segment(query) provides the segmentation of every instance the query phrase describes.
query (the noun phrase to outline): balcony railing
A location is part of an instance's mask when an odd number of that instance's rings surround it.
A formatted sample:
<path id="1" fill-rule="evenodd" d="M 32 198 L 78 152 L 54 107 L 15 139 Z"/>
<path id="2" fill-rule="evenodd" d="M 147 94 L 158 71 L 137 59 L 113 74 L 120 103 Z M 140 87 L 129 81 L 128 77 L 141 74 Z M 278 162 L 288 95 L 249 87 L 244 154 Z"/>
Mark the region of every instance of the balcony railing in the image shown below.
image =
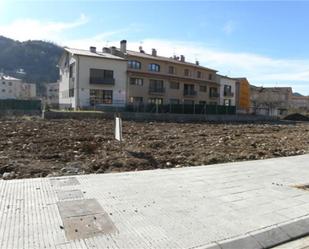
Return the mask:
<path id="1" fill-rule="evenodd" d="M 217 98 L 221 95 L 217 92 L 210 92 L 209 95 L 209 97 L 213 98 Z"/>
<path id="2" fill-rule="evenodd" d="M 197 94 L 198 93 L 194 90 L 184 90 L 183 95 L 187 97 L 195 97 Z"/>
<path id="3" fill-rule="evenodd" d="M 149 90 L 149 94 L 162 95 L 165 93 L 165 88 L 163 87 L 150 87 Z"/>
<path id="4" fill-rule="evenodd" d="M 113 78 L 106 78 L 94 77 L 90 77 L 90 79 L 89 83 L 92 84 L 99 84 L 114 85 L 115 83 L 115 79 Z"/>
<path id="5" fill-rule="evenodd" d="M 234 93 L 232 92 L 224 92 L 224 96 L 227 97 L 234 97 Z"/>

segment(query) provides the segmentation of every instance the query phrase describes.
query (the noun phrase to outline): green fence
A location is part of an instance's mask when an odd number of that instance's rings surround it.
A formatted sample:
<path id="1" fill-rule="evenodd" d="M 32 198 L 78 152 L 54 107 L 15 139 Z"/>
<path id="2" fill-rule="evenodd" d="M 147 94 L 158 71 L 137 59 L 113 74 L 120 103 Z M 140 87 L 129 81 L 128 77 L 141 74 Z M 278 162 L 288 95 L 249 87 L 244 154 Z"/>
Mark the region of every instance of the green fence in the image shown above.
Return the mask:
<path id="1" fill-rule="evenodd" d="M 130 112 L 140 112 L 161 113 L 165 113 L 188 114 L 199 114 L 220 115 L 231 115 L 236 114 L 236 107 L 234 106 L 211 105 L 202 105 L 196 104 L 192 105 L 182 104 L 169 104 L 165 105 L 147 104 L 142 103 L 138 104 L 131 104 L 127 105 L 126 104 L 125 111 Z"/>
<path id="2" fill-rule="evenodd" d="M 41 109 L 41 100 L 26 100 L 8 99 L 0 99 L 0 110 L 22 110 L 29 111 L 40 111 Z"/>

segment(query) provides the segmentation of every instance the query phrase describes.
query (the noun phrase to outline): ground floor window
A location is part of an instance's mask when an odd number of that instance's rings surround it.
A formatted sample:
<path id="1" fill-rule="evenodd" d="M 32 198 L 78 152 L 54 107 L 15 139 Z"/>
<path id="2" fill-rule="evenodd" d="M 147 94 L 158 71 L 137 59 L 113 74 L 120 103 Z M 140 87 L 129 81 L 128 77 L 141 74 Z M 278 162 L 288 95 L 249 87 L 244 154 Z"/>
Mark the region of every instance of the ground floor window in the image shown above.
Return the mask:
<path id="1" fill-rule="evenodd" d="M 224 105 L 227 106 L 231 106 L 231 99 L 224 99 Z"/>
<path id="2" fill-rule="evenodd" d="M 138 102 L 138 104 L 143 102 L 143 97 L 130 97 L 129 101 L 131 102 L 129 103 L 133 103 L 137 104 Z"/>
<path id="3" fill-rule="evenodd" d="M 154 104 L 163 104 L 163 99 L 161 98 L 149 98 L 148 101 L 149 103 Z"/>
<path id="4" fill-rule="evenodd" d="M 113 100 L 113 91 L 111 90 L 92 89 L 91 89 L 90 90 L 90 105 L 92 106 L 100 104 L 112 104 Z"/>
<path id="5" fill-rule="evenodd" d="M 206 105 L 208 103 L 205 101 L 199 101 L 199 104 L 202 105 Z"/>

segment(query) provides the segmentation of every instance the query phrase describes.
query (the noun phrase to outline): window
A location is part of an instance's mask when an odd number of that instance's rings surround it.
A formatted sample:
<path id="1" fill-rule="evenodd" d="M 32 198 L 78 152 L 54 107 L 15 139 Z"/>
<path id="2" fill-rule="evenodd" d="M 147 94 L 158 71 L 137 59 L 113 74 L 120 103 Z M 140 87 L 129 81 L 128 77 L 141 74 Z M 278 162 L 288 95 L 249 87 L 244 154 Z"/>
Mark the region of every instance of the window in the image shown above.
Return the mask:
<path id="1" fill-rule="evenodd" d="M 175 68 L 173 66 L 169 66 L 168 71 L 169 74 L 175 74 Z"/>
<path id="2" fill-rule="evenodd" d="M 6 82 L 4 81 L 1 83 L 4 85 L 6 85 Z"/>
<path id="3" fill-rule="evenodd" d="M 74 97 L 74 88 L 70 88 L 69 91 L 69 97 Z"/>
<path id="4" fill-rule="evenodd" d="M 130 78 L 130 84 L 132 85 L 143 86 L 143 79 L 141 78 Z"/>
<path id="5" fill-rule="evenodd" d="M 160 70 L 160 65 L 152 63 L 148 65 L 148 71 L 159 72 Z"/>
<path id="6" fill-rule="evenodd" d="M 163 93 L 164 91 L 164 84 L 163 80 L 158 80 L 150 79 L 149 82 L 150 83 L 149 86 L 149 90 L 150 92 L 154 92 Z"/>
<path id="7" fill-rule="evenodd" d="M 219 97 L 219 94 L 217 88 L 213 87 L 210 87 L 209 92 L 209 97 Z"/>
<path id="8" fill-rule="evenodd" d="M 106 90 L 94 89 L 90 89 L 90 105 L 95 106 L 93 105 L 104 104 L 112 104 L 113 96 L 113 91 L 111 90 Z"/>
<path id="9" fill-rule="evenodd" d="M 226 106 L 230 106 L 231 104 L 231 99 L 224 99 L 224 105 Z"/>
<path id="10" fill-rule="evenodd" d="M 73 76 L 73 71 L 74 63 L 70 65 L 69 70 L 69 78 L 72 78 Z"/>
<path id="11" fill-rule="evenodd" d="M 203 92 L 207 92 L 207 86 L 205 85 L 200 85 L 200 91 Z"/>
<path id="12" fill-rule="evenodd" d="M 11 86 L 12 86 L 12 82 L 8 82 L 8 85 Z"/>
<path id="13" fill-rule="evenodd" d="M 180 100 L 178 99 L 170 99 L 169 103 L 170 101 L 170 104 L 180 104 Z"/>
<path id="14" fill-rule="evenodd" d="M 90 69 L 90 84 L 114 84 L 115 82 L 113 75 L 113 71 L 112 70 L 96 69 Z"/>
<path id="15" fill-rule="evenodd" d="M 129 60 L 128 63 L 129 68 L 132 69 L 141 69 L 141 63 L 139 61 L 133 60 Z"/>
<path id="16" fill-rule="evenodd" d="M 190 76 L 190 72 L 189 69 L 185 69 L 184 72 L 184 76 Z"/>
<path id="17" fill-rule="evenodd" d="M 158 104 L 159 105 L 163 104 L 163 99 L 161 98 L 149 98 L 148 101 L 150 104 Z"/>
<path id="18" fill-rule="evenodd" d="M 208 103 L 205 101 L 199 101 L 199 104 L 202 105 L 206 105 Z"/>
<path id="19" fill-rule="evenodd" d="M 143 97 L 130 97 L 130 103 L 142 103 L 143 101 Z"/>
<path id="20" fill-rule="evenodd" d="M 179 89 L 180 85 L 179 82 L 171 81 L 170 84 L 170 89 Z"/>
<path id="21" fill-rule="evenodd" d="M 211 80 L 212 80 L 212 74 L 209 74 L 208 79 Z"/>
<path id="22" fill-rule="evenodd" d="M 2 89 L 2 92 L 5 92 L 5 89 Z"/>
<path id="23" fill-rule="evenodd" d="M 196 91 L 194 89 L 194 85 L 192 84 L 184 84 L 184 95 L 187 96 L 196 96 Z"/>
<path id="24" fill-rule="evenodd" d="M 197 78 L 201 78 L 202 77 L 202 73 L 199 71 L 197 71 Z"/>

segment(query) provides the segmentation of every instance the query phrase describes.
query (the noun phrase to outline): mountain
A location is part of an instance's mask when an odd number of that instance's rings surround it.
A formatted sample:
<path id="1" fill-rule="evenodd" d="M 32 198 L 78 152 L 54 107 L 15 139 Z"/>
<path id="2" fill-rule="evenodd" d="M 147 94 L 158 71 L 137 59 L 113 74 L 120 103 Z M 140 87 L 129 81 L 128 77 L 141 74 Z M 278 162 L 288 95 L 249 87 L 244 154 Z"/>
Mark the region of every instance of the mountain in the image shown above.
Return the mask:
<path id="1" fill-rule="evenodd" d="M 63 48 L 53 43 L 37 40 L 31 40 L 23 42 L 17 41 L 1 36 L 0 37 L 0 72 L 3 72 L 14 77 L 21 78 L 28 82 L 37 84 L 38 89 L 42 88 L 44 83 L 57 81 L 59 74 L 58 69 L 56 66 L 60 57 L 63 52 Z"/>

